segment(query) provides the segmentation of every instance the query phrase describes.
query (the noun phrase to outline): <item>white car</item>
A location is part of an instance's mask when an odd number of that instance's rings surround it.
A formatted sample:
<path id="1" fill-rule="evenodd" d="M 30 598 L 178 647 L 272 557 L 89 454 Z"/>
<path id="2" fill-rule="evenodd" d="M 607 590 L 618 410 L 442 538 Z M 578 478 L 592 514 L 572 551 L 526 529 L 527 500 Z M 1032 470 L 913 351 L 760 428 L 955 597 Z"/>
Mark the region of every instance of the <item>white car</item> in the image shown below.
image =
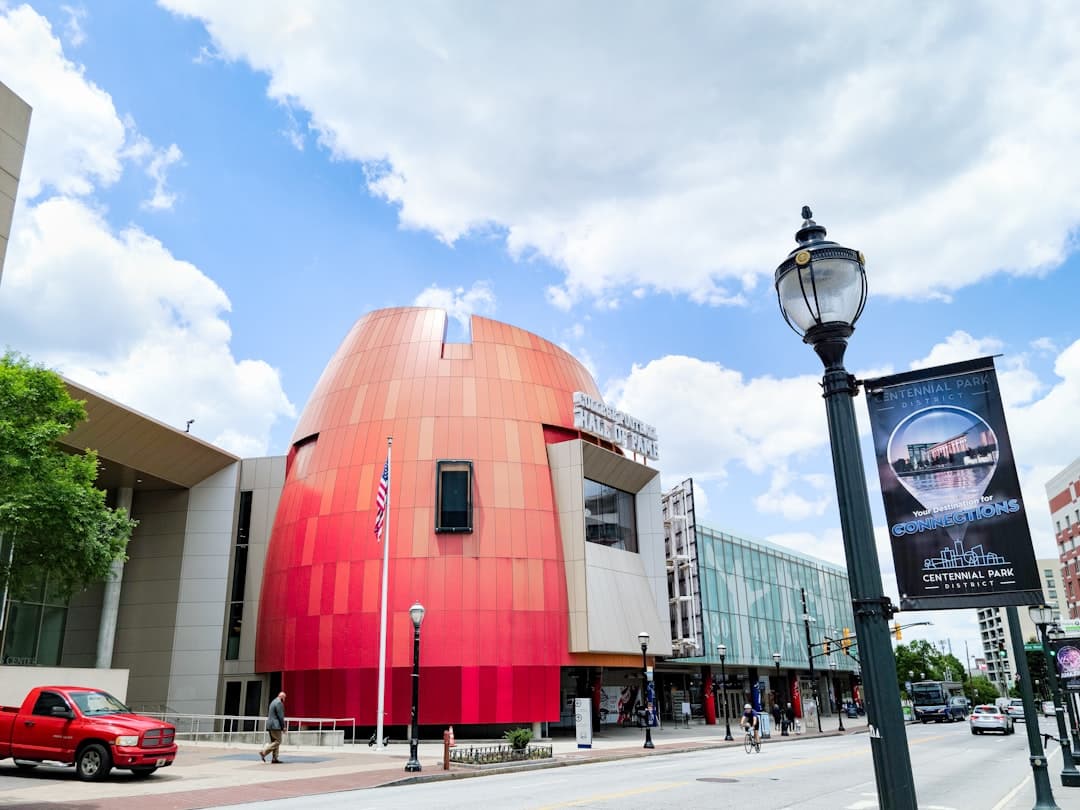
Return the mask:
<path id="1" fill-rule="evenodd" d="M 1056 717 L 1056 710 L 1054 702 L 1050 700 L 1043 700 L 1041 706 L 1042 714 L 1046 717 Z"/>
<path id="2" fill-rule="evenodd" d="M 1005 713 L 1014 720 L 1026 721 L 1023 700 L 1019 698 L 1013 698 L 1005 708 Z"/>
<path id="3" fill-rule="evenodd" d="M 1013 718 L 994 705 L 978 705 L 972 711 L 969 717 L 970 728 L 973 735 L 981 734 L 986 731 L 999 731 L 1006 736 L 1015 732 Z"/>

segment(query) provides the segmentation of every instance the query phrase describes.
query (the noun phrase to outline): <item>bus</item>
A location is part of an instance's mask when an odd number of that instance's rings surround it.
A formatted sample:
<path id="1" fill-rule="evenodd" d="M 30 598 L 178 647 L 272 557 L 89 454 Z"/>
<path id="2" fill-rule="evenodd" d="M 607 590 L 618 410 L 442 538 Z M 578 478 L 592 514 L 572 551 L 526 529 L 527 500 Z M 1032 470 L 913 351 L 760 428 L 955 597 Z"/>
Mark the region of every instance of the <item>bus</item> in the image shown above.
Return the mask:
<path id="1" fill-rule="evenodd" d="M 924 723 L 932 721 L 941 722 L 951 722 L 955 720 L 963 720 L 967 713 L 967 702 L 960 682 L 950 681 L 919 681 L 911 683 L 910 690 L 915 720 Z"/>

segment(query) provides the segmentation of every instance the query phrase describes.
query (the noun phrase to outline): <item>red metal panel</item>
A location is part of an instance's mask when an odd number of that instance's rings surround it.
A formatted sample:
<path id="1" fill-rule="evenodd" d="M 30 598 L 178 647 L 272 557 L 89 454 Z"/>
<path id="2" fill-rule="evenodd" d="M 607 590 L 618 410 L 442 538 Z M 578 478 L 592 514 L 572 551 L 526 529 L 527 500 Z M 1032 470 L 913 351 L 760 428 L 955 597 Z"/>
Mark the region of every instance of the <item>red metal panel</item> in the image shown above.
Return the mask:
<path id="1" fill-rule="evenodd" d="M 444 350 L 445 312 L 404 307 L 370 313 L 356 323 L 328 365 L 299 420 L 294 442 L 318 434 L 318 439 L 291 452 L 285 482 L 266 557 L 256 650 L 258 671 L 283 671 L 293 715 L 357 717 L 362 724 L 375 722 L 382 546 L 374 537 L 374 491 L 386 455 L 386 434 L 394 433 L 389 535 L 390 559 L 386 723 L 408 724 L 411 697 L 412 629 L 406 610 L 417 599 L 427 608 L 421 643 L 422 723 L 482 723 L 554 720 L 559 716 L 559 666 L 569 664 L 565 573 L 544 442 L 573 438 L 571 392 L 580 389 L 601 396 L 585 369 L 565 351 L 538 337 L 505 324 L 473 317 L 473 344 Z M 466 457 L 474 462 L 474 532 L 468 535 L 434 534 L 435 460 Z"/>

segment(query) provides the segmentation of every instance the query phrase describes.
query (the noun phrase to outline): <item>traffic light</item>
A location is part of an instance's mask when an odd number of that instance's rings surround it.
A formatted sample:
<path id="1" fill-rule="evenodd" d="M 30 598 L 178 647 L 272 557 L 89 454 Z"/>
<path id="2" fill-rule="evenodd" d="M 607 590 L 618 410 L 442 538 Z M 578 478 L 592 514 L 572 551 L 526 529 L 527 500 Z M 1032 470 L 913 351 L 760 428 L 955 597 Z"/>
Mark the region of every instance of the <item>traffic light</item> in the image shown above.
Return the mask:
<path id="1" fill-rule="evenodd" d="M 824 655 L 830 655 L 830 640 L 825 640 L 823 644 L 823 651 Z"/>
<path id="2" fill-rule="evenodd" d="M 1007 652 L 1003 641 L 998 641 L 998 652 L 999 658 L 1003 659 L 1007 657 Z"/>
<path id="3" fill-rule="evenodd" d="M 902 639 L 902 629 L 899 623 L 895 621 L 894 626 L 895 637 L 898 642 Z"/>
<path id="4" fill-rule="evenodd" d="M 850 656 L 851 636 L 850 630 L 848 627 L 844 627 L 842 633 L 843 637 L 841 641 L 841 646 L 845 654 Z"/>

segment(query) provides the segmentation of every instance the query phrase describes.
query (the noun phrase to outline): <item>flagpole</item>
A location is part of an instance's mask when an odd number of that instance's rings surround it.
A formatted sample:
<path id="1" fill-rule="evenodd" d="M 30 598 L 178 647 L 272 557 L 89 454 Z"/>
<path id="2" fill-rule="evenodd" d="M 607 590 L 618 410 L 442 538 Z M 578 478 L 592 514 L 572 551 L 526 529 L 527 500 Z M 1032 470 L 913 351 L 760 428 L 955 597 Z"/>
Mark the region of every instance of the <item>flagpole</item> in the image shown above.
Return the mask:
<path id="1" fill-rule="evenodd" d="M 381 588 L 380 633 L 376 743 L 378 750 L 384 750 L 384 711 L 386 652 L 387 617 L 388 563 L 390 539 L 390 489 L 392 478 L 390 474 L 392 437 L 387 436 L 387 456 L 386 463 L 388 471 L 384 531 L 385 537 L 381 537 L 383 549 Z"/>

